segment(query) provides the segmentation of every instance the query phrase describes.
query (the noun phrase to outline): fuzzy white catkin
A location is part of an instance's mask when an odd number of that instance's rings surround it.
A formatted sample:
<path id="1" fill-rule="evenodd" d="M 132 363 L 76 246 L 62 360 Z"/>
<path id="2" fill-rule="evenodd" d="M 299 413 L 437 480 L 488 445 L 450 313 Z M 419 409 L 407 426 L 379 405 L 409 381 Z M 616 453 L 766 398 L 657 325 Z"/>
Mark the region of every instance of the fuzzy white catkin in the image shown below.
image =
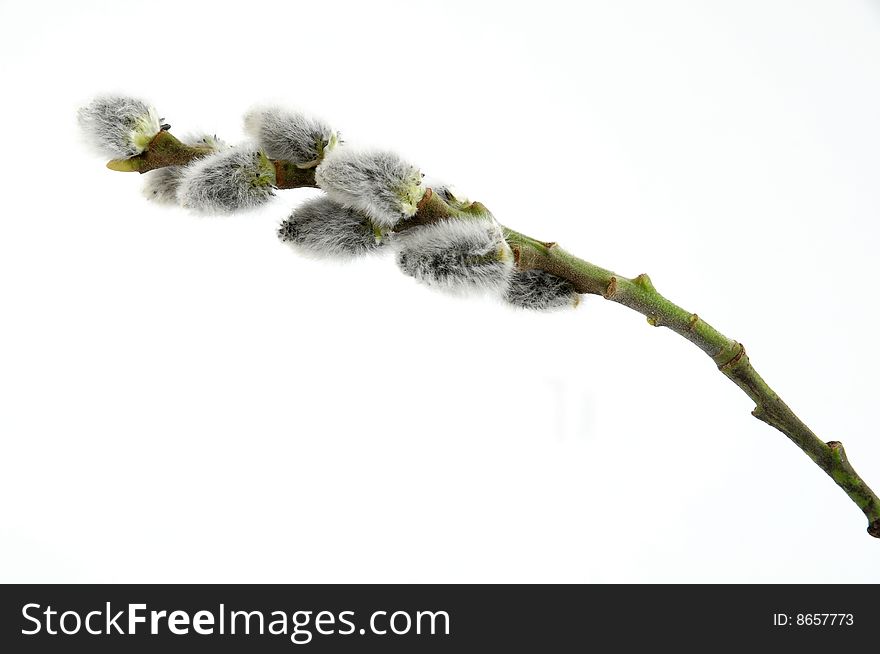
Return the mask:
<path id="1" fill-rule="evenodd" d="M 105 95 L 95 98 L 92 102 L 78 110 L 78 122 L 93 147 L 105 156 L 123 159 L 138 155 L 143 151 L 152 139 L 161 129 L 159 118 L 155 109 L 147 103 L 139 99 L 122 96 Z"/>
<path id="2" fill-rule="evenodd" d="M 168 166 L 145 173 L 144 178 L 143 193 L 146 198 L 151 201 L 160 204 L 177 204 L 177 194 L 179 185 L 183 174 L 184 166 Z"/>
<path id="3" fill-rule="evenodd" d="M 335 142 L 337 137 L 333 129 L 324 122 L 295 111 L 275 106 L 259 106 L 250 110 L 244 117 L 245 129 L 255 140 L 259 146 L 270 158 L 288 160 L 297 164 L 305 164 L 316 163 Z"/>
<path id="4" fill-rule="evenodd" d="M 316 169 L 316 183 L 332 198 L 342 205 L 356 208 L 363 212 L 377 225 L 383 228 L 390 229 L 400 221 L 415 214 L 425 190 L 421 184 L 422 176 L 417 167 L 401 159 L 397 154 L 387 151 L 360 151 L 342 146 L 333 149 Z"/>
<path id="5" fill-rule="evenodd" d="M 500 226 L 491 217 L 472 219 L 449 219 L 423 226 L 411 228 L 398 235 L 394 240 L 397 264 L 404 273 L 431 287 L 454 292 L 465 292 L 475 290 L 502 292 L 514 267 L 513 255 L 503 236 Z"/>
<path id="6" fill-rule="evenodd" d="M 302 253 L 323 258 L 347 259 L 378 251 L 383 248 L 385 241 L 377 239 L 373 226 L 367 216 L 355 209 L 343 206 L 326 196 L 322 196 L 307 201 L 295 209 L 278 229 L 278 235 L 281 241 L 287 243 Z"/>
<path id="7" fill-rule="evenodd" d="M 182 206 L 204 213 L 226 213 L 254 208 L 270 200 L 274 194 L 275 173 L 273 165 L 264 154 L 251 145 L 243 145 L 218 152 L 193 161 L 183 169 L 177 192 L 177 200 Z"/>
<path id="8" fill-rule="evenodd" d="M 143 194 L 151 201 L 161 204 L 178 204 L 177 191 L 184 172 L 184 166 L 166 166 L 144 174 Z M 196 146 L 207 147 L 216 152 L 227 149 L 229 146 L 215 135 L 211 134 L 198 134 L 185 137 L 180 140 L 189 146 Z"/>
<path id="9" fill-rule="evenodd" d="M 504 297 L 509 304 L 522 308 L 543 311 L 575 306 L 579 303 L 580 297 L 572 283 L 568 280 L 544 271 L 532 269 L 523 271 L 514 271 L 510 276 Z"/>

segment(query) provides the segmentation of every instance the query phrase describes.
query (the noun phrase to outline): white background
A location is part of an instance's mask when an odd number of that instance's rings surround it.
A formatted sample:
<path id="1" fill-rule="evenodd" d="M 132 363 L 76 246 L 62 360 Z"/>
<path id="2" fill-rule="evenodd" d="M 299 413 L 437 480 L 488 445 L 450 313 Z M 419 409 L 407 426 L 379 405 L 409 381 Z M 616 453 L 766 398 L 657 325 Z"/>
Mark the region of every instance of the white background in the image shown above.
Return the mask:
<path id="1" fill-rule="evenodd" d="M 521 314 L 488 299 L 455 299 L 421 288 L 385 258 L 340 265 L 298 257 L 274 238 L 275 225 L 313 191 L 284 191 L 265 211 L 208 219 L 146 202 L 138 175 L 109 172 L 81 143 L 73 114 L 95 93 L 119 90 L 151 99 L 176 133 L 205 128 L 233 141 L 242 138 L 240 116 L 253 102 L 278 99 L 328 118 L 353 142 L 390 146 L 491 208 L 502 222 L 626 275 L 649 272 L 659 290 L 745 344 L 757 369 L 825 440 L 842 440 L 856 468 L 880 491 L 876 269 L 880 196 L 880 7 L 877 2 L 524 2 L 48 3 L 1 0 L 0 13 L 2 218 L 0 222 L 0 575 L 2 581 L 177 582 L 555 582 L 880 581 L 880 542 L 865 535 L 866 521 L 854 504 L 786 438 L 748 415 L 753 405 L 696 348 L 626 309 L 591 296 L 576 312 Z"/>

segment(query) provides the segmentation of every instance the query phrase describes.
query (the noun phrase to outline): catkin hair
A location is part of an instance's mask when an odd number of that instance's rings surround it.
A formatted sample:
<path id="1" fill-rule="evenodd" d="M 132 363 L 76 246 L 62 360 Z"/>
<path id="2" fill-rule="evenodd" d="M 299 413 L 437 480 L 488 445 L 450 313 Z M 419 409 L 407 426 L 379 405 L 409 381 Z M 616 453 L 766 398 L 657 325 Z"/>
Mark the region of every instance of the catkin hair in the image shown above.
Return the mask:
<path id="1" fill-rule="evenodd" d="M 465 292 L 473 290 L 501 291 L 507 285 L 507 280 L 513 268 L 513 257 L 498 224 L 491 218 L 473 219 L 450 219 L 406 230 L 394 240 L 397 264 L 404 273 L 431 287 L 456 292 Z"/>
<path id="2" fill-rule="evenodd" d="M 263 153 L 249 145 L 243 145 L 197 159 L 183 169 L 177 192 L 177 200 L 183 206 L 203 213 L 224 213 L 255 208 L 269 201 L 274 196 L 273 187 L 275 181 L 274 166 Z"/>
<path id="3" fill-rule="evenodd" d="M 270 158 L 288 160 L 297 164 L 316 164 L 321 158 L 325 150 L 337 139 L 332 128 L 322 121 L 295 111 L 274 106 L 260 106 L 252 109 L 245 115 L 244 121 L 246 130 L 255 140 L 260 147 Z"/>
<path id="4" fill-rule="evenodd" d="M 343 206 L 326 196 L 321 196 L 307 201 L 295 209 L 277 230 L 279 238 L 301 252 L 318 257 L 333 258 L 351 258 L 379 251 L 386 242 L 377 236 L 375 228 L 366 215 L 353 208 Z"/>
<path id="5" fill-rule="evenodd" d="M 418 203 L 425 191 L 421 184 L 421 173 L 417 167 L 403 160 L 396 153 L 385 151 L 360 151 L 344 147 L 337 147 L 328 154 L 316 170 L 316 182 L 329 196 L 342 205 L 357 208 L 368 216 L 374 223 L 384 228 L 391 228 L 400 221 L 415 214 Z"/>
<path id="6" fill-rule="evenodd" d="M 78 121 L 91 146 L 105 156 L 124 159 L 140 154 L 161 129 L 159 118 L 155 108 L 141 100 L 124 96 L 106 95 L 97 97 L 87 105 L 78 110 Z"/>
<path id="7" fill-rule="evenodd" d="M 509 278 L 504 297 L 507 302 L 515 306 L 528 309 L 544 311 L 560 308 L 576 306 L 580 297 L 571 281 L 541 270 L 532 269 L 523 271 L 514 271 Z"/>

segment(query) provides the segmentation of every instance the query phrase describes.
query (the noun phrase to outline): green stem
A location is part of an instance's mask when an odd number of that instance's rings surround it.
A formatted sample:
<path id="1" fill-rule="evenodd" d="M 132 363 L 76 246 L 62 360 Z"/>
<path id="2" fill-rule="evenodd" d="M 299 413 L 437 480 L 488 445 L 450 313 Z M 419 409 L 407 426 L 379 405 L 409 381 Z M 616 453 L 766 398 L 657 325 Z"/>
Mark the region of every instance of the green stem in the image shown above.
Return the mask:
<path id="1" fill-rule="evenodd" d="M 667 299 L 656 290 L 648 276 L 643 274 L 631 279 L 623 277 L 569 254 L 553 243 L 540 242 L 505 227 L 505 237 L 513 250 L 519 269 L 539 269 L 570 280 L 579 292 L 600 295 L 645 315 L 650 325 L 666 327 L 693 343 L 714 360 L 720 371 L 755 402 L 754 416 L 782 432 L 834 480 L 863 512 L 869 521 L 868 534 L 880 539 L 880 500 L 848 462 L 843 446 L 839 441 L 824 442 L 815 435 L 754 369 L 742 345 L 724 335 L 695 314 L 685 310 Z"/>

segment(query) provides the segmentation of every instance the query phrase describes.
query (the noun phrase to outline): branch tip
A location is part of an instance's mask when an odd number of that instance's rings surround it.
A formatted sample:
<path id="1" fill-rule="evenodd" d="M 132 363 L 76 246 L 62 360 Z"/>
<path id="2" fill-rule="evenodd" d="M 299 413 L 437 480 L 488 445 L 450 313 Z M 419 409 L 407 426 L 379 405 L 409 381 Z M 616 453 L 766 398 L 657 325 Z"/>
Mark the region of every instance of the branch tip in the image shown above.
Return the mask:
<path id="1" fill-rule="evenodd" d="M 106 167 L 111 170 L 119 172 L 136 172 L 140 170 L 140 159 L 133 157 L 135 158 L 123 159 L 114 159 L 107 162 Z"/>

